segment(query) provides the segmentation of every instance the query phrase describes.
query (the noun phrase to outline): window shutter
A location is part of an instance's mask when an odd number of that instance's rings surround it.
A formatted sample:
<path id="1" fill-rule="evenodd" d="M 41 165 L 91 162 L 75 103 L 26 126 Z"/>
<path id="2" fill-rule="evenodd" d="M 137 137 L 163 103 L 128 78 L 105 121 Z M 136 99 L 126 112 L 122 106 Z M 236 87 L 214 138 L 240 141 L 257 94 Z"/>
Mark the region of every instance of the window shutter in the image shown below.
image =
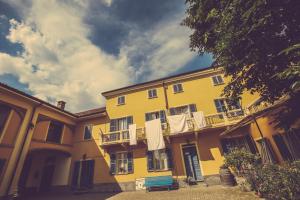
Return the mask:
<path id="1" fill-rule="evenodd" d="M 182 84 L 178 84 L 178 91 L 183 91 L 183 89 Z"/>
<path id="2" fill-rule="evenodd" d="M 190 104 L 189 107 L 190 112 L 192 113 L 193 112 L 197 112 L 196 104 Z"/>
<path id="3" fill-rule="evenodd" d="M 133 123 L 133 117 L 132 116 L 128 116 L 127 119 L 127 123 L 128 125 Z"/>
<path id="4" fill-rule="evenodd" d="M 150 114 L 148 113 L 145 114 L 145 119 L 146 121 L 150 121 Z"/>
<path id="5" fill-rule="evenodd" d="M 218 76 L 217 77 L 219 85 L 220 84 L 224 82 L 222 77 L 220 75 Z"/>
<path id="6" fill-rule="evenodd" d="M 93 185 L 94 170 L 95 160 L 88 160 L 88 187 L 92 187 Z"/>
<path id="7" fill-rule="evenodd" d="M 162 123 L 166 123 L 166 117 L 165 112 L 166 111 L 162 110 L 158 112 L 160 113 L 159 114 L 161 122 Z"/>
<path id="8" fill-rule="evenodd" d="M 168 165 L 168 169 L 172 169 L 173 167 L 173 163 L 172 152 L 170 148 L 166 148 L 167 160 Z"/>
<path id="9" fill-rule="evenodd" d="M 127 129 L 129 129 L 129 125 L 132 124 L 133 124 L 133 117 L 132 116 L 128 116 L 127 119 Z"/>
<path id="10" fill-rule="evenodd" d="M 72 187 L 74 187 L 78 186 L 79 169 L 80 167 L 80 161 L 76 161 L 75 160 L 74 165 L 72 180 Z"/>
<path id="11" fill-rule="evenodd" d="M 110 154 L 110 174 L 116 174 L 116 155 L 114 154 Z"/>
<path id="12" fill-rule="evenodd" d="M 170 108 L 170 115 L 175 115 L 175 108 Z"/>
<path id="13" fill-rule="evenodd" d="M 177 85 L 175 85 L 177 84 L 173 85 L 173 92 L 176 93 L 177 91 Z"/>
<path id="14" fill-rule="evenodd" d="M 214 85 L 217 85 L 218 83 L 216 76 L 214 76 L 212 77 Z"/>
<path id="15" fill-rule="evenodd" d="M 148 98 L 151 98 L 152 97 L 152 93 L 151 90 L 148 90 Z"/>
<path id="16" fill-rule="evenodd" d="M 110 132 L 112 132 L 116 131 L 116 120 L 114 119 L 113 118 L 110 122 Z"/>
<path id="17" fill-rule="evenodd" d="M 128 164 L 128 173 L 133 173 L 134 172 L 133 159 L 133 153 L 132 152 L 128 152 L 127 154 Z"/>
<path id="18" fill-rule="evenodd" d="M 147 165 L 148 171 L 153 171 L 154 170 L 153 161 L 153 152 L 151 151 L 147 151 Z"/>
<path id="19" fill-rule="evenodd" d="M 157 97 L 157 90 L 155 89 L 153 89 L 153 97 Z"/>
<path id="20" fill-rule="evenodd" d="M 215 99 L 214 101 L 216 109 L 217 109 L 217 112 L 223 112 L 223 110 L 219 99 Z"/>

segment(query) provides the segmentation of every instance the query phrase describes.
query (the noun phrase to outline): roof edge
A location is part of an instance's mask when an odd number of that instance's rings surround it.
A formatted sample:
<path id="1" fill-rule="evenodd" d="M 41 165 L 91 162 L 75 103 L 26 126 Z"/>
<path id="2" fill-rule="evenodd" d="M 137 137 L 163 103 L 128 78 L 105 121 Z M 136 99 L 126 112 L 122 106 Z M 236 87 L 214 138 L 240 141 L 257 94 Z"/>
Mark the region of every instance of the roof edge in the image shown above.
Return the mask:
<path id="1" fill-rule="evenodd" d="M 168 80 L 179 77 L 189 75 L 196 73 L 201 72 L 212 70 L 220 70 L 223 68 L 220 66 L 212 66 L 204 68 L 203 68 L 187 72 L 173 75 L 157 79 L 145 82 L 135 84 L 119 88 L 107 91 L 101 93 L 104 97 L 108 97 L 114 94 L 111 93 L 116 93 L 120 92 L 120 93 L 124 90 L 125 90 L 129 89 L 134 88 L 138 89 L 138 87 L 145 86 L 152 84 L 154 84 L 157 82 L 158 85 L 159 83 L 159 82 Z"/>

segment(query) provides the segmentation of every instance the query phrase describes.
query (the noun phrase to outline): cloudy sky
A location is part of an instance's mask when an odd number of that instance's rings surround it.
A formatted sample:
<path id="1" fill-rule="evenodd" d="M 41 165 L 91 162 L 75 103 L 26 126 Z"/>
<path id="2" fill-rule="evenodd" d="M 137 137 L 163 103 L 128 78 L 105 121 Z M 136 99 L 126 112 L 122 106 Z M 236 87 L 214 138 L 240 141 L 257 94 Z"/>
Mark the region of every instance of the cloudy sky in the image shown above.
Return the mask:
<path id="1" fill-rule="evenodd" d="M 211 64 L 213 58 L 209 55 L 199 56 L 189 50 L 189 29 L 180 25 L 185 13 L 185 7 L 184 0 L 51 0 L 0 0 L 0 81 L 54 104 L 58 100 L 66 101 L 68 110 L 75 112 L 98 107 L 105 105 L 101 92 L 170 75 L 207 67 Z"/>

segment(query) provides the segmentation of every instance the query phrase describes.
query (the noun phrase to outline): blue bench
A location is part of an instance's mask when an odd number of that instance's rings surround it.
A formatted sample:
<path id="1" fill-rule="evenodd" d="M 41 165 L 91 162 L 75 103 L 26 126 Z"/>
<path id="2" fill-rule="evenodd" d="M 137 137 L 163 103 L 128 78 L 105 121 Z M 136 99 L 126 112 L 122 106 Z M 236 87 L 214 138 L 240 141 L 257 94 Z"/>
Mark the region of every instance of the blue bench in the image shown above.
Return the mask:
<path id="1" fill-rule="evenodd" d="M 145 183 L 146 191 L 150 191 L 151 188 L 156 187 L 167 187 L 169 191 L 170 189 L 173 184 L 173 180 L 172 176 L 159 176 L 155 177 L 146 177 L 145 179 Z"/>

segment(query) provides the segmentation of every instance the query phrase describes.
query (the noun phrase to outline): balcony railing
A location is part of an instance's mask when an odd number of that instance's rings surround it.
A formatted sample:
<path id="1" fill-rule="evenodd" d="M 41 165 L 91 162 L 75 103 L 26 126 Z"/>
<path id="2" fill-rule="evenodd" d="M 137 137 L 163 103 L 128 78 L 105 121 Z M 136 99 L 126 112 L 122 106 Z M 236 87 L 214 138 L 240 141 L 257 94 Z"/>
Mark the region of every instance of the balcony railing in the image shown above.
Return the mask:
<path id="1" fill-rule="evenodd" d="M 234 110 L 226 113 L 219 113 L 207 115 L 205 117 L 206 123 L 206 127 L 202 128 L 202 129 L 214 127 L 218 127 L 226 125 L 229 125 L 236 122 L 244 117 L 246 112 L 243 110 L 238 109 L 240 110 Z M 129 141 L 129 130 L 122 130 L 118 131 L 106 133 L 101 134 L 102 141 L 102 145 L 106 145 L 122 143 L 128 143 Z M 188 125 L 189 131 L 199 131 L 199 130 L 195 124 L 195 119 L 191 117 L 187 119 L 187 123 Z M 144 140 L 146 137 L 145 130 L 144 126 L 136 129 L 137 140 Z M 170 128 L 168 123 L 163 123 L 162 126 L 162 131 L 164 136 L 169 136 L 170 134 Z"/>

